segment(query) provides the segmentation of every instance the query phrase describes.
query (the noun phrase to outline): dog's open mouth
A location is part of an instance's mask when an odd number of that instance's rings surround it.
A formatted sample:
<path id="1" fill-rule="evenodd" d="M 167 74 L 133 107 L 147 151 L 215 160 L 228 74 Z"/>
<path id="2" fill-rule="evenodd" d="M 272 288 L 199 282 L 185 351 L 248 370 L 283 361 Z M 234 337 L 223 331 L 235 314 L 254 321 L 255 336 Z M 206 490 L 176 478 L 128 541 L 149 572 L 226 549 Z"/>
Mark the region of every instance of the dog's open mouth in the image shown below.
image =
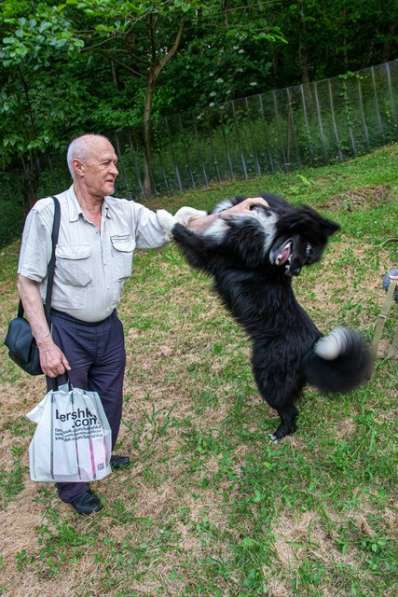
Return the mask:
<path id="1" fill-rule="evenodd" d="M 275 265 L 279 266 L 285 264 L 290 261 L 292 254 L 292 241 L 288 239 L 282 246 L 277 254 L 275 258 Z"/>

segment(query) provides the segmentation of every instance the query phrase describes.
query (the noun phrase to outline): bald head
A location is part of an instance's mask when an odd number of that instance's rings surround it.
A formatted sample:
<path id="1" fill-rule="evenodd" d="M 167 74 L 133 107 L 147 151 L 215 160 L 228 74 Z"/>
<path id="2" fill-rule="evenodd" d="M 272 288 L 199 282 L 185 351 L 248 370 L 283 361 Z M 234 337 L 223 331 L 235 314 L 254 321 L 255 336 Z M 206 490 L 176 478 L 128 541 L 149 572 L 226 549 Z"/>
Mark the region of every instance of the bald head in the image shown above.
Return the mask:
<path id="1" fill-rule="evenodd" d="M 73 162 L 75 160 L 86 161 L 95 156 L 99 151 L 109 147 L 113 149 L 111 143 L 105 136 L 94 134 L 86 134 L 72 140 L 67 151 L 67 161 L 69 170 L 73 179 L 75 179 L 75 172 Z"/>

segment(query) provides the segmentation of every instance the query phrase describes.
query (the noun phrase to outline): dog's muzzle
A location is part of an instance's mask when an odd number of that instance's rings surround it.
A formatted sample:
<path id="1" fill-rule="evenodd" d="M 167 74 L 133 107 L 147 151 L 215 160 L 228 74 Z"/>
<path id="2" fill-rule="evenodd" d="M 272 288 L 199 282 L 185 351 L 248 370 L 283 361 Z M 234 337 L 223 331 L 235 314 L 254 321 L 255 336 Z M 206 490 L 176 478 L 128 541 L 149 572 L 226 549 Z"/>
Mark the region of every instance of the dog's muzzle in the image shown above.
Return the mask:
<path id="1" fill-rule="evenodd" d="M 284 273 L 288 276 L 297 276 L 301 271 L 303 263 L 297 256 L 297 244 L 300 244 L 300 240 L 296 238 L 290 238 L 286 240 L 278 247 L 271 249 L 270 254 L 270 260 L 272 264 L 279 267 L 284 266 Z"/>

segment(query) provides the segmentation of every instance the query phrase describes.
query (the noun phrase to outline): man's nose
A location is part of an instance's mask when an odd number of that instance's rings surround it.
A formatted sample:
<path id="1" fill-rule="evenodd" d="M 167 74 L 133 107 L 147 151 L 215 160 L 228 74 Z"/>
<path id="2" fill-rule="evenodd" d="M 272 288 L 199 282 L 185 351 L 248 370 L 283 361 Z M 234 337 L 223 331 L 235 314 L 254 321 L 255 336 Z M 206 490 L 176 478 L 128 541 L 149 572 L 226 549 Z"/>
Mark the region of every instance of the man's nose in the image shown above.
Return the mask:
<path id="1" fill-rule="evenodd" d="M 119 173 L 118 169 L 116 165 L 116 164 L 113 163 L 111 166 L 111 171 L 116 177 Z"/>

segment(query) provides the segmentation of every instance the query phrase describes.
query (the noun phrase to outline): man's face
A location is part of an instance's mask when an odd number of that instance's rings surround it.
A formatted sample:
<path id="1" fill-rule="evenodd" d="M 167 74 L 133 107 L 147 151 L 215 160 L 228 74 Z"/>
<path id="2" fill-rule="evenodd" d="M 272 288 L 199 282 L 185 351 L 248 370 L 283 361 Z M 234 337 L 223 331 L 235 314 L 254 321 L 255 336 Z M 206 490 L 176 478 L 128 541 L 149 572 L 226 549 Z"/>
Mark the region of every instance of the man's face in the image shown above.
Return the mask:
<path id="1" fill-rule="evenodd" d="M 102 198 L 105 196 L 113 194 L 115 189 L 115 181 L 118 174 L 117 164 L 118 159 L 114 149 L 110 142 L 101 139 L 96 141 L 90 151 L 86 160 L 79 163 L 79 171 L 82 175 L 83 182 L 90 194 Z"/>

